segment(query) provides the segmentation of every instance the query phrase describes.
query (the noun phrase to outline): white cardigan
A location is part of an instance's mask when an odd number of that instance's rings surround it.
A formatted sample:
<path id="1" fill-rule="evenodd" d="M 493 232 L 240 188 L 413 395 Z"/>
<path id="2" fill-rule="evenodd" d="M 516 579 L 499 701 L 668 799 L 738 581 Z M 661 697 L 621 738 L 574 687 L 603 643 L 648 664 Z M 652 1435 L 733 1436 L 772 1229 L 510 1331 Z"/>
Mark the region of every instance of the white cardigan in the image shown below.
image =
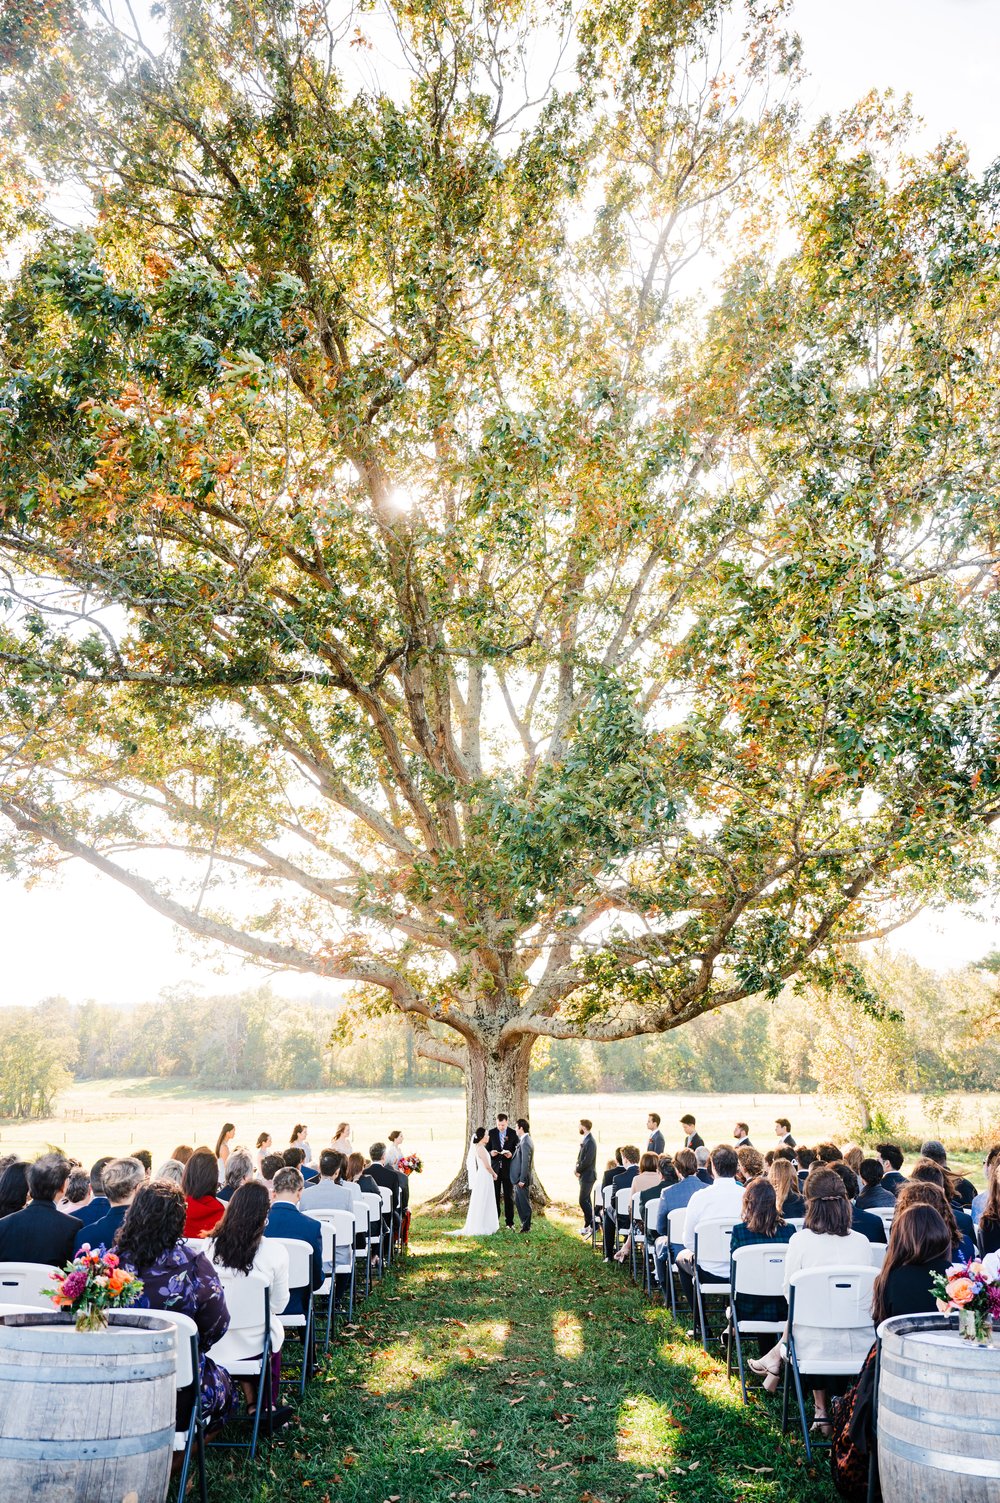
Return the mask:
<path id="1" fill-rule="evenodd" d="M 803 1227 L 793 1235 L 787 1245 L 784 1274 L 786 1298 L 789 1294 L 791 1275 L 804 1269 L 872 1265 L 871 1244 L 862 1233 L 851 1230 L 844 1237 L 814 1232 Z M 824 1355 L 837 1358 L 864 1358 L 874 1342 L 874 1328 L 833 1331 L 802 1325 L 796 1322 L 796 1349 L 800 1367 L 809 1372 L 806 1362 Z"/>
<path id="2" fill-rule="evenodd" d="M 289 1302 L 289 1262 L 287 1250 L 279 1240 L 262 1237 L 252 1267 L 252 1272 L 262 1276 L 268 1282 L 270 1298 L 270 1322 L 272 1351 L 281 1351 L 285 1329 L 278 1317 Z M 230 1329 L 210 1350 L 211 1358 L 224 1368 L 231 1362 L 242 1361 L 260 1355 L 260 1343 L 247 1339 L 246 1333 Z M 226 1279 L 231 1281 L 245 1276 L 226 1269 Z M 221 1268 L 212 1256 L 213 1265 Z"/>

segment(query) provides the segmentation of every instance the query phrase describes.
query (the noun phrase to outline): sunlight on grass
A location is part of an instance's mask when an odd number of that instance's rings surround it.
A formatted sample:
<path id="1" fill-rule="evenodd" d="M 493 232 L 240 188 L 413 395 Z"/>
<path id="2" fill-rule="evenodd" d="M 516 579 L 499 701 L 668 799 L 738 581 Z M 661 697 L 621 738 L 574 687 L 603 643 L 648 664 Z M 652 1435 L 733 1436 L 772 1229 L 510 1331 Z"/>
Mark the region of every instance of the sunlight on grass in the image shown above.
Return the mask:
<path id="1" fill-rule="evenodd" d="M 677 1435 L 681 1427 L 666 1405 L 647 1395 L 638 1395 L 625 1399 L 619 1411 L 617 1430 L 617 1460 L 639 1466 L 661 1466 L 670 1463 L 674 1453 Z"/>
<path id="2" fill-rule="evenodd" d="M 553 1344 L 556 1355 L 567 1360 L 577 1359 L 583 1352 L 583 1331 L 581 1323 L 577 1316 L 565 1310 L 557 1310 L 553 1315 L 552 1321 L 553 1331 Z"/>

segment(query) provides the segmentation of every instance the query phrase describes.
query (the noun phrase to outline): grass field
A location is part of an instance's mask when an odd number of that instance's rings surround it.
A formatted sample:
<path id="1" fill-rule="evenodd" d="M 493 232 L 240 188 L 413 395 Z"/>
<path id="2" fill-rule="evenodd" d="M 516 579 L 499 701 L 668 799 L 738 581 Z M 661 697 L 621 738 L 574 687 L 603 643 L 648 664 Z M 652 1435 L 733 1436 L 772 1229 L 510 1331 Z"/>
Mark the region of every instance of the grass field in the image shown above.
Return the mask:
<path id="1" fill-rule="evenodd" d="M 405 1147 L 422 1155 L 426 1172 L 411 1183 L 414 1200 L 423 1200 L 446 1188 L 466 1151 L 464 1101 L 459 1092 L 389 1090 L 226 1094 L 192 1090 L 186 1083 L 124 1079 L 75 1083 L 60 1099 L 56 1117 L 35 1123 L 0 1123 L 0 1152 L 36 1153 L 48 1144 L 60 1145 L 87 1164 L 102 1154 L 149 1148 L 158 1163 L 179 1143 L 213 1145 L 224 1120 L 237 1124 L 237 1141 L 253 1144 L 259 1132 L 267 1129 L 283 1147 L 296 1120 L 308 1123 L 314 1153 L 327 1143 L 341 1120 L 350 1121 L 355 1145 L 364 1149 L 396 1127 L 405 1132 Z M 535 1093 L 530 1111 L 538 1172 L 549 1193 L 558 1201 L 575 1200 L 574 1164 L 580 1115 L 594 1119 L 601 1165 L 617 1145 L 632 1142 L 644 1146 L 647 1111 L 659 1110 L 669 1149 L 681 1145 L 679 1118 L 684 1111 L 694 1112 L 706 1143 L 730 1139 L 735 1118 L 749 1121 L 752 1141 L 765 1149 L 773 1143 L 773 1120 L 778 1113 L 790 1117 L 795 1136 L 808 1142 L 842 1135 L 835 1108 L 818 1096 L 641 1094 L 559 1095 Z M 965 1097 L 947 1105 L 948 1121 L 928 1116 L 918 1096 L 908 1099 L 907 1112 L 912 1134 L 940 1136 L 956 1149 L 972 1135 L 1000 1121 L 1000 1094 Z"/>
<path id="2" fill-rule="evenodd" d="M 318 1503 L 507 1503 L 518 1498 L 590 1503 L 836 1503 L 823 1455 L 808 1465 L 800 1439 L 780 1437 L 780 1404 L 755 1391 L 744 1409 L 721 1361 L 685 1340 L 666 1312 L 651 1305 L 618 1269 L 608 1269 L 562 1220 L 548 1218 L 526 1238 L 505 1235 L 469 1242 L 446 1236 L 454 1221 L 426 1215 L 415 1218 L 412 1253 L 362 1310 L 357 1334 L 342 1343 L 307 1393 L 299 1419 L 253 1470 L 236 1469 L 216 1453 L 211 1459 L 210 1492 L 216 1503 L 275 1503 L 312 1498 Z"/>

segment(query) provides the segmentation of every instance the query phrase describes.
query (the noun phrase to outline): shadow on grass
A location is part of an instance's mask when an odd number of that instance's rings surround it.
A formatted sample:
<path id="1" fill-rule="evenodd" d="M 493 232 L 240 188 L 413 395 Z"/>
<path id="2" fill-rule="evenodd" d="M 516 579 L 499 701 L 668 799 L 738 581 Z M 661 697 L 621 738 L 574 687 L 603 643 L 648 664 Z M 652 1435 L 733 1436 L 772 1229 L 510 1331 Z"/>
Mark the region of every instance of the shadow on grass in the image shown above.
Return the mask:
<path id="1" fill-rule="evenodd" d="M 448 1220 L 424 1215 L 415 1221 L 413 1249 L 401 1272 L 390 1275 L 359 1318 L 359 1331 L 335 1353 L 310 1389 L 294 1437 L 274 1448 L 261 1468 L 220 1478 L 211 1495 L 222 1503 L 263 1503 L 298 1497 L 352 1503 L 420 1503 L 541 1497 L 584 1503 L 674 1503 L 826 1503 L 834 1497 L 823 1460 L 807 1466 L 800 1443 L 780 1437 L 777 1411 L 756 1394 L 745 1409 L 721 1362 L 687 1343 L 666 1312 L 653 1308 L 619 1268 L 609 1268 L 560 1221 L 549 1217 L 526 1238 L 503 1233 L 474 1243 L 447 1237 Z"/>

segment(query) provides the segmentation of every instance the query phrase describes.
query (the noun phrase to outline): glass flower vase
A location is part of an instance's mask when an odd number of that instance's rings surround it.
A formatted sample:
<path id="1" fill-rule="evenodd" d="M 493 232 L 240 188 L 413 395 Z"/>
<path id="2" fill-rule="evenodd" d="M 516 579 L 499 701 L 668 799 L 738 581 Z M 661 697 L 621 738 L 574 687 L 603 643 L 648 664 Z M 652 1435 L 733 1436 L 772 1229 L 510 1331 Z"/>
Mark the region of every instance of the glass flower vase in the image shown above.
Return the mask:
<path id="1" fill-rule="evenodd" d="M 79 1332 L 102 1332 L 107 1330 L 109 1323 L 107 1313 L 105 1309 L 92 1305 L 86 1305 L 76 1312 L 75 1329 Z"/>
<path id="2" fill-rule="evenodd" d="M 967 1309 L 959 1312 L 959 1332 L 963 1339 L 984 1347 L 992 1346 L 993 1324 L 991 1316 L 987 1313 L 976 1310 Z"/>

